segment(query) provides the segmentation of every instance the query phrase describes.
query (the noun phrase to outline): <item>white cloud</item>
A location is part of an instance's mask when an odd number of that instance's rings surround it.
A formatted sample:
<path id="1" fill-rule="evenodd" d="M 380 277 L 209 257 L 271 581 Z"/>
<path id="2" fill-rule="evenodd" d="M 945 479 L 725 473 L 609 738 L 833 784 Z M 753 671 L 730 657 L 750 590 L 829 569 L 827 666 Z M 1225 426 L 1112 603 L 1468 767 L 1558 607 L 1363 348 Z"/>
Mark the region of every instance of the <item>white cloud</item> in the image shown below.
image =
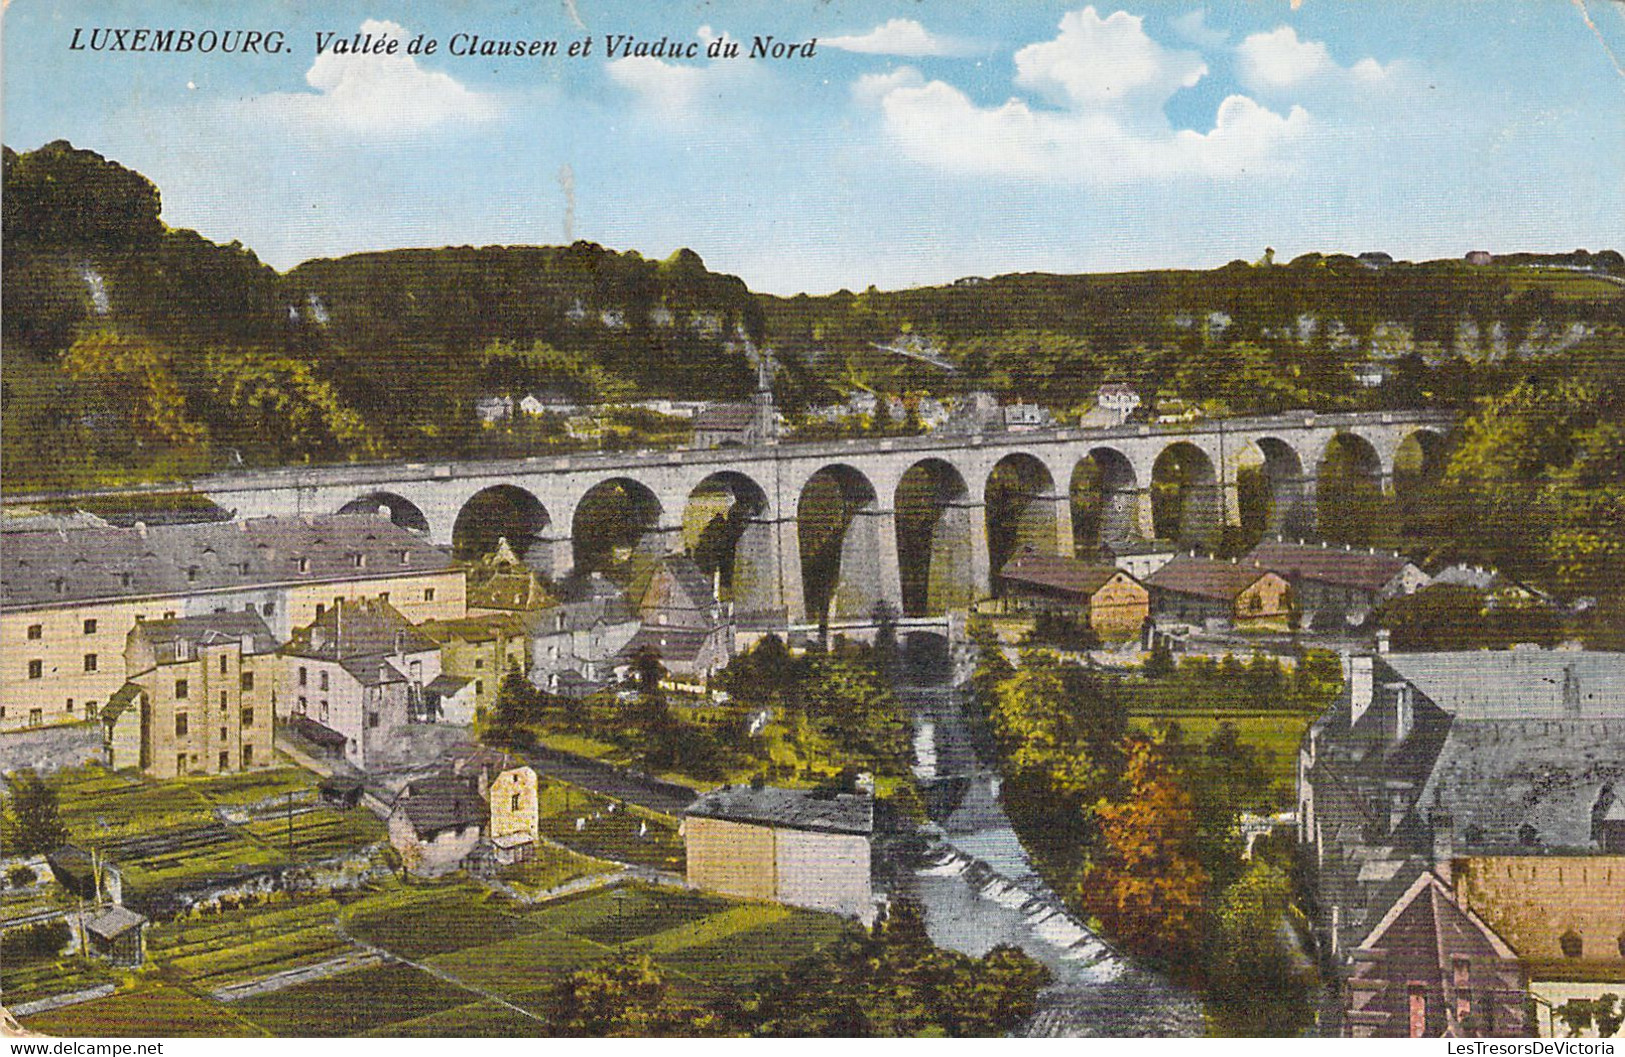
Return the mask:
<path id="1" fill-rule="evenodd" d="M 1372 58 L 1363 59 L 1349 69 L 1343 68 L 1334 60 L 1323 42 L 1301 40 L 1293 28 L 1283 25 L 1273 30 L 1250 35 L 1237 46 L 1237 74 L 1242 83 L 1253 90 L 1277 90 L 1317 82 L 1324 83 L 1341 78 L 1369 84 L 1380 82 L 1387 77 L 1393 67 L 1384 68 Z"/>
<path id="2" fill-rule="evenodd" d="M 249 120 L 267 120 L 309 132 L 324 132 L 385 138 L 450 124 L 486 121 L 501 112 L 494 98 L 471 90 L 447 74 L 423 69 L 414 57 L 404 54 L 404 44 L 412 35 L 398 23 L 370 19 L 361 25 L 360 32 L 403 41 L 402 47 L 394 54 L 341 54 L 328 50 L 317 56 L 305 77 L 315 92 L 272 93 L 248 99 L 242 105 Z"/>
<path id="3" fill-rule="evenodd" d="M 890 72 L 882 74 L 867 74 L 859 77 L 852 87 L 852 93 L 855 99 L 864 104 L 873 104 L 878 103 L 893 90 L 900 88 L 916 88 L 924 85 L 925 81 L 919 70 L 911 66 L 902 66 Z"/>
<path id="4" fill-rule="evenodd" d="M 1039 96 L 1040 104 L 1016 96 L 997 106 L 979 105 L 959 89 L 942 81 L 927 81 L 911 67 L 860 79 L 853 87 L 854 98 L 878 106 L 886 132 L 910 158 L 952 171 L 985 175 L 1008 175 L 1059 183 L 1118 183 L 1139 179 L 1192 175 L 1222 177 L 1290 168 L 1295 160 L 1289 148 L 1306 135 L 1312 120 L 1305 109 L 1295 105 L 1282 115 L 1243 95 L 1232 95 L 1219 105 L 1212 128 L 1204 132 L 1172 129 L 1162 108 L 1175 93 L 1196 84 L 1208 71 L 1198 54 L 1164 48 L 1145 33 L 1142 19 L 1119 12 L 1102 19 L 1091 6 L 1063 17 L 1056 39 L 1023 47 L 1015 54 L 1015 84 Z"/>
<path id="5" fill-rule="evenodd" d="M 1180 88 L 1194 85 L 1209 71 L 1198 53 L 1166 50 L 1144 32 L 1142 18 L 1119 11 L 1102 20 L 1092 6 L 1063 16 L 1057 39 L 1024 47 L 1015 54 L 1016 85 L 1036 91 L 1059 105 L 1128 105 L 1140 100 L 1159 105 Z"/>
<path id="6" fill-rule="evenodd" d="M 669 124 L 681 126 L 691 124 L 727 103 L 740 89 L 740 82 L 753 76 L 752 64 L 725 60 L 691 63 L 667 61 L 647 56 L 630 56 L 605 62 L 604 70 L 614 82 L 634 94 L 640 107 Z M 707 42 L 724 35 L 702 25 L 696 35 Z"/>
<path id="7" fill-rule="evenodd" d="M 894 18 L 861 35 L 838 36 L 821 40 L 821 45 L 850 52 L 915 57 L 962 55 L 973 49 L 968 42 L 932 33 L 916 20 Z"/>
<path id="8" fill-rule="evenodd" d="M 1211 27 L 1206 24 L 1206 10 L 1198 8 L 1171 20 L 1170 25 L 1180 37 L 1200 48 L 1207 49 L 1217 48 L 1229 38 L 1229 32 Z"/>

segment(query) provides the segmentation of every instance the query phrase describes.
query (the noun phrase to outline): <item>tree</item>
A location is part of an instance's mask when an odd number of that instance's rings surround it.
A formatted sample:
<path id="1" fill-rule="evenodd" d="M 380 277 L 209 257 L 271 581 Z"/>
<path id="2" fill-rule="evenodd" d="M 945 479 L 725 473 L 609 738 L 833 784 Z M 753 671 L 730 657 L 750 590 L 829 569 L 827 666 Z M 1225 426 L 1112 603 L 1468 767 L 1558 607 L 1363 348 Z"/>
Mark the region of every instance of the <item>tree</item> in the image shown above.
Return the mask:
<path id="1" fill-rule="evenodd" d="M 1137 736 L 1127 742 L 1122 798 L 1101 801 L 1095 811 L 1099 821 L 1101 849 L 1076 890 L 1080 901 L 1102 920 L 1108 933 L 1132 951 L 1172 966 L 1189 968 L 1191 956 L 1200 950 L 1209 877 L 1196 854 L 1197 821 L 1192 796 L 1180 783 L 1160 742 Z"/>
<path id="2" fill-rule="evenodd" d="M 622 954 L 610 960 L 575 972 L 557 986 L 554 997 L 553 1024 L 562 1034 L 578 1037 L 637 1037 L 691 1033 L 705 1034 L 714 1029 L 714 1018 L 678 1004 L 670 998 L 663 972 L 647 954 Z"/>
<path id="3" fill-rule="evenodd" d="M 1160 680 L 1174 673 L 1175 665 L 1171 645 L 1164 635 L 1156 635 L 1153 640 L 1152 649 L 1143 669 L 1144 677 L 1151 680 Z"/>
<path id="4" fill-rule="evenodd" d="M 1292 882 L 1285 872 L 1273 865 L 1256 861 L 1246 874 L 1226 890 L 1219 904 L 1209 983 L 1210 1011 L 1218 1027 L 1227 1035 L 1247 1037 L 1297 1035 L 1314 1022 L 1314 996 L 1320 984 L 1314 962 L 1303 950 L 1308 923 L 1292 902 Z"/>
<path id="5" fill-rule="evenodd" d="M 0 817 L 0 843 L 6 856 L 27 856 L 50 852 L 67 842 L 70 833 L 60 816 L 57 794 L 31 770 L 23 770 L 13 774 L 8 780 L 10 791 Z"/>

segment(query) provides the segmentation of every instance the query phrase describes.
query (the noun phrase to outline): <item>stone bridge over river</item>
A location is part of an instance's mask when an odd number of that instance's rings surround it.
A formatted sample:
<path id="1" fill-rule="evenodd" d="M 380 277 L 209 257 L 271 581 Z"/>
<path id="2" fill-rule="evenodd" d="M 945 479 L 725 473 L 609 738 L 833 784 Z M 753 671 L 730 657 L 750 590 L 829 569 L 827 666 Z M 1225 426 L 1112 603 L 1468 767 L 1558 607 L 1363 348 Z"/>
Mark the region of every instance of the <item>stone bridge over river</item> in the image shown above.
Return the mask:
<path id="1" fill-rule="evenodd" d="M 870 616 L 881 601 L 910 616 L 937 615 L 989 594 L 992 575 L 1021 545 L 1071 555 L 1076 539 L 1107 541 L 1158 538 L 1197 542 L 1247 517 L 1273 531 L 1310 536 L 1316 530 L 1317 484 L 1333 464 L 1385 492 L 1435 466 L 1454 417 L 1442 411 L 1321 414 L 1308 412 L 1163 425 L 865 439 L 708 450 L 669 450 L 473 461 L 367 464 L 241 472 L 201 478 L 191 486 L 240 517 L 386 509 L 393 520 L 470 554 L 505 536 L 553 576 L 602 565 L 631 549 L 689 551 L 743 614 L 772 614 L 795 623 Z"/>

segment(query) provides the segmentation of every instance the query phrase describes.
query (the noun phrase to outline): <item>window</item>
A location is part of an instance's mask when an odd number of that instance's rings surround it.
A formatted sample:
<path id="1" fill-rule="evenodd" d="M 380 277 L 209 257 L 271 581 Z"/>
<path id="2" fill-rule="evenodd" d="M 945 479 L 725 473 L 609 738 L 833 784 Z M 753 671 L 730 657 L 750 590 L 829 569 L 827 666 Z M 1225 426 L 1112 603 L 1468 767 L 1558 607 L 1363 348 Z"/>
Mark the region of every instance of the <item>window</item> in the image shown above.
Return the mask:
<path id="1" fill-rule="evenodd" d="M 199 572 L 199 568 L 196 566 L 189 566 L 186 573 L 188 582 L 196 582 Z"/>
<path id="2" fill-rule="evenodd" d="M 253 765 L 253 746 L 249 744 L 242 745 L 242 767 L 246 769 Z"/>
<path id="3" fill-rule="evenodd" d="M 1559 938 L 1559 946 L 1565 958 L 1578 959 L 1583 956 L 1584 945 L 1582 936 L 1571 928 Z"/>
<path id="4" fill-rule="evenodd" d="M 227 741 L 229 736 L 228 728 L 222 726 L 219 730 L 219 741 L 223 743 Z"/>
<path id="5" fill-rule="evenodd" d="M 88 635 L 92 635 L 96 634 L 98 625 L 98 619 L 90 618 L 83 621 L 83 634 Z"/>
<path id="6" fill-rule="evenodd" d="M 182 753 L 177 755 L 176 771 L 177 775 L 185 775 L 187 772 L 187 766 L 188 762 L 186 754 Z"/>
<path id="7" fill-rule="evenodd" d="M 241 726 L 245 728 L 253 727 L 254 722 L 254 710 L 251 708 L 243 708 L 241 711 Z"/>
<path id="8" fill-rule="evenodd" d="M 65 711 L 71 714 L 74 710 L 74 699 L 70 697 L 66 699 Z"/>
<path id="9" fill-rule="evenodd" d="M 405 550 L 400 550 L 398 553 L 399 564 L 404 565 L 409 564 L 410 556 L 409 551 Z"/>
<path id="10" fill-rule="evenodd" d="M 1453 981 L 1456 1003 L 1456 1014 L 1458 1021 L 1466 1022 L 1470 1017 L 1472 1010 L 1470 990 L 1470 957 L 1457 955 L 1452 959 L 1453 973 Z"/>
<path id="11" fill-rule="evenodd" d="M 390 593 L 386 591 L 380 593 L 379 598 L 380 602 L 387 605 L 390 601 Z"/>
<path id="12" fill-rule="evenodd" d="M 251 692 L 254 688 L 254 673 L 251 671 L 245 671 L 240 674 L 240 689 L 244 692 Z"/>
<path id="13" fill-rule="evenodd" d="M 317 603 L 315 609 L 315 616 L 319 619 L 326 613 L 326 605 L 322 603 Z"/>
<path id="14" fill-rule="evenodd" d="M 474 664 L 474 669 L 483 669 L 484 665 L 484 661 L 483 658 L 476 658 Z"/>
<path id="15" fill-rule="evenodd" d="M 352 560 L 352 566 L 359 569 L 365 567 L 365 555 L 361 553 L 356 553 L 351 556 Z"/>
<path id="16" fill-rule="evenodd" d="M 223 690 L 219 692 L 218 698 L 220 711 L 224 712 L 228 708 L 229 704 L 228 695 L 227 691 Z"/>
<path id="17" fill-rule="evenodd" d="M 324 691 L 330 689 L 329 672 L 324 670 L 319 673 L 319 688 Z"/>
<path id="18" fill-rule="evenodd" d="M 121 587 L 127 588 L 131 586 L 134 578 L 130 572 L 122 572 L 120 576 Z"/>
<path id="19" fill-rule="evenodd" d="M 1427 998 L 1425 985 L 1412 983 L 1409 988 L 1409 1037 L 1416 1038 L 1427 1037 Z"/>
<path id="20" fill-rule="evenodd" d="M 94 653 L 89 653 L 84 655 L 83 662 L 83 670 L 86 672 L 96 672 L 98 669 L 98 655 Z"/>
<path id="21" fill-rule="evenodd" d="M 187 736 L 189 729 L 188 715 L 185 713 L 177 713 L 175 717 L 175 733 L 177 737 L 183 737 Z"/>
<path id="22" fill-rule="evenodd" d="M 329 721 L 329 702 L 323 699 L 319 704 L 319 718 L 320 722 L 325 723 Z"/>
<path id="23" fill-rule="evenodd" d="M 301 696 L 298 700 L 297 710 L 300 715 L 305 715 L 308 711 L 308 698 Z"/>
<path id="24" fill-rule="evenodd" d="M 163 619 L 167 620 L 171 620 L 175 619 L 176 615 L 176 611 L 166 611 L 163 616 Z"/>
<path id="25" fill-rule="evenodd" d="M 308 557 L 299 557 L 297 560 L 297 570 L 301 573 L 307 573 L 309 570 L 309 561 Z"/>
<path id="26" fill-rule="evenodd" d="M 435 600 L 435 588 L 429 587 L 424 589 L 423 596 L 423 600 L 426 602 L 431 602 Z"/>
<path id="27" fill-rule="evenodd" d="M 174 684 L 174 695 L 177 700 L 186 699 L 189 697 L 189 684 L 187 679 L 177 679 Z"/>
<path id="28" fill-rule="evenodd" d="M 27 639 L 32 640 L 38 640 L 42 638 L 43 628 L 41 624 L 28 625 L 27 632 Z"/>
<path id="29" fill-rule="evenodd" d="M 476 680 L 475 683 L 476 695 L 483 695 L 484 691 L 484 684 L 483 680 Z"/>
<path id="30" fill-rule="evenodd" d="M 303 687 L 308 685 L 308 670 L 305 666 L 301 666 L 298 670 L 298 685 Z"/>
<path id="31" fill-rule="evenodd" d="M 219 755 L 219 770 L 224 771 L 229 770 L 229 751 L 222 751 Z"/>
<path id="32" fill-rule="evenodd" d="M 261 607 L 262 615 L 268 617 L 274 615 L 275 609 L 274 603 L 270 602 L 266 602 Z"/>
<path id="33" fill-rule="evenodd" d="M 380 723 L 380 716 L 378 712 L 374 711 L 369 711 L 367 715 L 367 726 L 370 728 L 377 728 Z"/>
<path id="34" fill-rule="evenodd" d="M 226 674 L 228 669 L 228 657 L 223 653 L 219 658 L 219 670 L 221 674 Z"/>
<path id="35" fill-rule="evenodd" d="M 43 678 L 43 661 L 39 659 L 33 659 L 28 662 L 27 670 L 29 679 L 34 680 Z"/>
<path id="36" fill-rule="evenodd" d="M 29 710 L 29 727 L 36 727 L 41 726 L 43 722 L 43 710 L 39 708 L 34 708 Z"/>
<path id="37" fill-rule="evenodd" d="M 516 792 L 511 796 L 511 810 L 516 812 L 521 809 L 521 794 Z"/>
<path id="38" fill-rule="evenodd" d="M 98 713 L 98 703 L 95 701 L 85 701 L 85 715 L 87 719 L 95 719 Z"/>

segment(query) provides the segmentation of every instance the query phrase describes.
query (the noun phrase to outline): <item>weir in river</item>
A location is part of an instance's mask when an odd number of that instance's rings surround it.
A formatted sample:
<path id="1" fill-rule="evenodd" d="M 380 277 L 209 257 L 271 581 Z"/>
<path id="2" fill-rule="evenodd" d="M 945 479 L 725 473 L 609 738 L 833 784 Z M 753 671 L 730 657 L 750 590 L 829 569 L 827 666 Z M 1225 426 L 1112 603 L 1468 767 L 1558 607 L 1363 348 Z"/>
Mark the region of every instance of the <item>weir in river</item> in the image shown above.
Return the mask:
<path id="1" fill-rule="evenodd" d="M 963 709 L 968 691 L 945 685 L 899 685 L 897 691 L 912 713 L 915 735 L 915 771 L 925 791 L 934 844 L 901 886 L 922 905 L 927 930 L 937 945 L 977 956 L 1000 944 L 1015 945 L 1049 968 L 1054 980 L 1039 996 L 1037 1012 L 1016 1034 L 1031 1036 L 1123 1037 L 1200 1035 L 1204 1032 L 1199 998 L 1123 955 L 1076 917 L 1037 874 L 999 802 L 999 778 L 979 755 Z"/>

